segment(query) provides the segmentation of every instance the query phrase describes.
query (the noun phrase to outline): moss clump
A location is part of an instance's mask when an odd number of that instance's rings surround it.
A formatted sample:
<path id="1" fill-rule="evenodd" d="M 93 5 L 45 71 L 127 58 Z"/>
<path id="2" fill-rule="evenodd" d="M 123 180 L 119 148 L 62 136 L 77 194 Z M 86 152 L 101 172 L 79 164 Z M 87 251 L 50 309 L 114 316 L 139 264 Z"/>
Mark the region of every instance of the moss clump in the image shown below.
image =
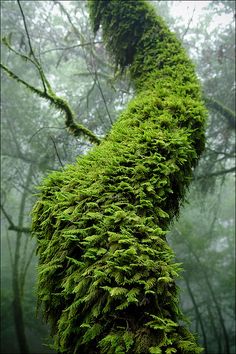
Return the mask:
<path id="1" fill-rule="evenodd" d="M 96 31 L 102 24 L 104 39 L 118 66 L 124 70 L 128 65 L 136 90 L 136 95 L 115 123 L 108 137 L 86 155 L 62 171 L 50 174 L 42 183 L 40 196 L 33 209 L 33 231 L 38 241 L 39 266 L 38 297 L 46 319 L 50 322 L 56 350 L 62 353 L 107 354 L 120 353 L 201 353 L 200 349 L 189 331 L 181 325 L 182 316 L 178 303 L 178 291 L 175 280 L 179 272 L 179 264 L 174 263 L 174 255 L 165 238 L 171 220 L 178 214 L 180 202 L 191 179 L 192 171 L 204 147 L 204 131 L 205 111 L 193 66 L 179 42 L 149 5 L 142 1 L 111 1 L 89 0 L 89 5 L 92 23 Z"/>

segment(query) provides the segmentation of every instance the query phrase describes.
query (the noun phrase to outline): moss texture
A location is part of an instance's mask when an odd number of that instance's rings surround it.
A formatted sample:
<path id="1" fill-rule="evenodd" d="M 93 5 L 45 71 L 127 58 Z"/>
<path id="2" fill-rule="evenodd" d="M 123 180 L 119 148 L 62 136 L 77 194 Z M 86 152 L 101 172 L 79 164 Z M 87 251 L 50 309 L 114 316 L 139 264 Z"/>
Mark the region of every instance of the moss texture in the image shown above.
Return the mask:
<path id="1" fill-rule="evenodd" d="M 192 171 L 204 147 L 204 123 L 206 115 L 197 78 L 192 65 L 180 43 L 150 5 L 143 1 L 111 1 L 89 0 L 91 20 L 95 31 L 102 25 L 104 40 L 118 67 L 123 70 L 128 66 L 137 94 L 117 120 L 107 138 L 74 164 L 66 167 L 63 171 L 51 173 L 43 182 L 38 200 L 33 209 L 33 231 L 38 241 L 39 267 L 38 296 L 45 318 L 51 325 L 56 350 L 61 353 L 97 354 L 130 353 L 201 353 L 194 337 L 184 325 L 178 302 L 178 291 L 175 280 L 179 272 L 179 264 L 174 263 L 174 255 L 165 238 L 171 221 L 178 214 L 180 203 L 191 180 Z"/>

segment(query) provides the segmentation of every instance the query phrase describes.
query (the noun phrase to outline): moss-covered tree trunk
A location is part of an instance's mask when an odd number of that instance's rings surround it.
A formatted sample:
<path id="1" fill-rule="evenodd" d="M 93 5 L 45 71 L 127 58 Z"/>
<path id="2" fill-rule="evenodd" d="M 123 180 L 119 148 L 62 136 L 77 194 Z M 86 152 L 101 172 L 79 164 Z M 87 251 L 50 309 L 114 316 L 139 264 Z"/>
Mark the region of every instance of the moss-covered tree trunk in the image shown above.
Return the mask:
<path id="1" fill-rule="evenodd" d="M 198 82 L 192 65 L 180 43 L 156 14 L 153 8 L 143 1 L 113 1 L 89 0 L 91 20 L 95 31 L 102 25 L 104 40 L 118 67 L 123 71 L 127 66 L 136 91 L 136 96 L 117 120 L 107 138 L 74 164 L 62 171 L 50 174 L 41 185 L 41 193 L 33 211 L 33 231 L 38 240 L 38 252 L 40 257 L 38 289 L 39 302 L 42 306 L 46 318 L 51 324 L 56 349 L 62 353 L 106 353 L 197 353 L 201 352 L 193 336 L 183 324 L 178 302 L 178 291 L 175 280 L 179 272 L 179 265 L 173 262 L 174 255 L 166 240 L 166 234 L 171 221 L 178 214 L 180 202 L 191 179 L 192 171 L 204 147 L 204 129 L 205 113 Z"/>

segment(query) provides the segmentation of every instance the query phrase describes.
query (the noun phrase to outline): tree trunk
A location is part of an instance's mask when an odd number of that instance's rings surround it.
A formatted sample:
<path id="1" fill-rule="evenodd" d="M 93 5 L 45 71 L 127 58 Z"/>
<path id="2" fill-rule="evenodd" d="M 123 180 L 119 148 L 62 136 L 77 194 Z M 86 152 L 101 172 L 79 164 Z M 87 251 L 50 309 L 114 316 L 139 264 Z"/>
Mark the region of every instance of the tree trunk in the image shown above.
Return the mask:
<path id="1" fill-rule="evenodd" d="M 196 316 L 196 319 L 198 319 L 200 324 L 201 329 L 203 337 L 203 343 L 205 350 L 205 354 L 209 353 L 208 352 L 207 345 L 207 340 L 205 331 L 201 314 L 198 308 L 198 306 L 195 300 L 194 293 L 192 291 L 188 280 L 187 277 L 184 277 L 185 283 L 186 281 L 187 288 L 193 304 Z"/>
<path id="2" fill-rule="evenodd" d="M 27 188 L 30 184 L 32 176 L 32 166 L 30 166 L 29 169 L 26 180 L 26 187 L 23 193 L 21 200 L 19 213 L 18 218 L 18 226 L 19 230 L 17 231 L 16 240 L 16 244 L 13 265 L 12 287 L 13 289 L 13 315 L 16 334 L 20 350 L 20 353 L 24 354 L 28 354 L 29 350 L 25 333 L 25 326 L 22 305 L 22 298 L 20 288 L 19 264 L 20 258 L 20 253 L 21 241 L 23 232 L 21 231 L 23 226 L 25 205 L 26 205 L 27 192 Z"/>
<path id="3" fill-rule="evenodd" d="M 229 338 L 228 337 L 227 329 L 226 329 L 224 320 L 220 306 L 216 297 L 210 281 L 206 270 L 207 269 L 203 270 L 201 263 L 201 262 L 197 254 L 192 250 L 190 246 L 189 247 L 189 248 L 194 257 L 197 261 L 197 262 L 200 266 L 201 271 L 202 269 L 202 273 L 204 276 L 205 280 L 208 287 L 213 300 L 213 302 L 215 305 L 216 310 L 219 318 L 222 329 L 225 342 L 225 349 L 224 353 L 226 354 L 230 354 Z"/>

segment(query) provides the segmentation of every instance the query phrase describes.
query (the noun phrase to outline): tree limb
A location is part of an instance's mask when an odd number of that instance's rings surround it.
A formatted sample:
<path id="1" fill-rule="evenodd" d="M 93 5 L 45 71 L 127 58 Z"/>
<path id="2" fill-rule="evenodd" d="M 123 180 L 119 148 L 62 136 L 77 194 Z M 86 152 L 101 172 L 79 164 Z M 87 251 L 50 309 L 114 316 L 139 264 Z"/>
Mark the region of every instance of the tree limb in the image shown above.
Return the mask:
<path id="1" fill-rule="evenodd" d="M 3 214 L 7 220 L 9 224 L 8 230 L 12 230 L 20 232 L 29 233 L 31 232 L 31 229 L 26 227 L 19 227 L 15 225 L 10 217 L 3 206 L 2 204 L 1 207 Z"/>
<path id="2" fill-rule="evenodd" d="M 57 148 L 56 144 L 52 136 L 50 136 L 50 138 L 52 141 L 56 154 L 62 168 L 64 167 L 63 163 L 62 162 L 59 154 Z"/>
<path id="3" fill-rule="evenodd" d="M 209 97 L 205 97 L 206 106 L 209 108 L 214 110 L 218 112 L 226 118 L 230 127 L 234 129 L 235 129 L 236 116 L 234 112 L 228 108 L 218 101 L 214 99 Z"/>
<path id="4" fill-rule="evenodd" d="M 193 18 L 196 8 L 194 7 L 191 18 L 190 19 L 187 25 L 187 27 L 185 31 L 182 35 L 181 40 L 183 40 L 188 31 L 190 27 L 191 21 L 192 23 Z"/>
<path id="5" fill-rule="evenodd" d="M 96 44 L 101 44 L 104 42 L 100 41 L 96 41 L 92 42 L 89 42 L 75 45 L 66 47 L 59 47 L 48 49 L 40 53 L 42 54 L 40 55 L 48 53 L 49 52 L 55 51 L 59 51 L 64 50 L 64 51 L 80 47 L 89 46 Z"/>
<path id="6" fill-rule="evenodd" d="M 236 171 L 236 167 L 231 167 L 233 168 L 226 169 L 219 171 L 214 172 L 212 173 L 206 174 L 202 176 L 196 177 L 197 180 L 206 178 L 211 177 L 223 175 L 229 173 L 234 172 Z"/>
<path id="7" fill-rule="evenodd" d="M 89 141 L 92 143 L 100 144 L 100 140 L 95 134 L 88 129 L 82 125 L 75 122 L 76 118 L 75 114 L 72 110 L 69 105 L 66 101 L 55 94 L 52 89 L 50 84 L 45 75 L 41 65 L 34 52 L 26 22 L 25 16 L 19 0 L 17 0 L 21 13 L 23 20 L 25 30 L 28 40 L 30 51 L 29 55 L 22 54 L 13 49 L 7 39 L 3 39 L 3 44 L 5 44 L 8 49 L 12 50 L 15 54 L 19 55 L 23 59 L 28 60 L 33 63 L 39 72 L 41 80 L 43 84 L 44 90 L 36 88 L 28 83 L 22 79 L 8 68 L 8 67 L 1 63 L 1 67 L 9 76 L 29 89 L 34 93 L 43 98 L 47 100 L 52 104 L 59 110 L 65 112 L 65 124 L 68 130 L 73 136 L 78 137 L 82 135 L 88 137 Z"/>
<path id="8" fill-rule="evenodd" d="M 33 61 L 39 72 L 40 76 L 42 82 L 44 87 L 44 91 L 46 92 L 48 88 L 48 90 L 51 94 L 52 92 L 52 90 L 50 85 L 45 75 L 41 65 L 34 52 L 31 41 L 29 33 L 26 22 L 25 16 L 19 0 L 17 0 L 17 2 L 19 6 L 23 21 L 25 30 L 27 37 L 30 50 L 29 58 L 31 56 L 33 57 Z"/>
<path id="9" fill-rule="evenodd" d="M 103 103 L 104 101 L 105 108 L 111 124 L 112 126 L 113 122 L 109 111 L 107 104 L 104 94 L 99 81 L 96 69 L 95 67 L 95 82 L 99 90 L 102 97 Z"/>
<path id="10" fill-rule="evenodd" d="M 100 144 L 100 139 L 92 132 L 87 128 L 80 124 L 75 123 L 75 114 L 72 110 L 69 105 L 65 100 L 61 98 L 51 91 L 50 93 L 46 91 L 46 92 L 34 87 L 22 79 L 2 63 L 0 65 L 5 72 L 12 78 L 26 87 L 39 96 L 47 100 L 59 110 L 65 113 L 65 124 L 68 130 L 73 136 L 78 137 L 82 135 L 87 136 L 90 142 L 93 143 Z"/>

